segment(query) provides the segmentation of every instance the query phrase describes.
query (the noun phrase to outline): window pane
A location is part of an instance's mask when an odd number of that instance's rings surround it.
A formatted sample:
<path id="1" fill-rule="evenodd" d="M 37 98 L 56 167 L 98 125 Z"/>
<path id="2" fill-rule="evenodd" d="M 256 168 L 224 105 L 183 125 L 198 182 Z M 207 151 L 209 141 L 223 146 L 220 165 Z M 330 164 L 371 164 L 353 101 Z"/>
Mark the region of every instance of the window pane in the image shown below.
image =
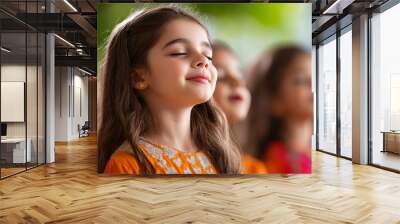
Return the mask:
<path id="1" fill-rule="evenodd" d="M 400 89 L 400 64 L 398 58 L 398 52 L 400 52 L 400 31 L 397 27 L 400 20 L 400 3 L 392 8 L 380 14 L 375 15 L 372 19 L 372 74 L 371 86 L 372 90 L 372 110 L 371 114 L 372 124 L 372 163 L 387 167 L 394 169 L 400 170 L 400 107 L 399 103 Z"/>
<path id="2" fill-rule="evenodd" d="M 318 146 L 320 150 L 322 150 L 333 153 L 336 153 L 336 40 L 333 40 L 319 47 L 319 57 L 318 61 L 319 65 L 318 94 L 318 106 L 319 110 L 318 123 Z"/>
<path id="3" fill-rule="evenodd" d="M 351 30 L 340 37 L 340 66 L 341 70 L 340 77 L 340 109 L 341 131 L 341 155 L 352 158 L 352 34 Z"/>

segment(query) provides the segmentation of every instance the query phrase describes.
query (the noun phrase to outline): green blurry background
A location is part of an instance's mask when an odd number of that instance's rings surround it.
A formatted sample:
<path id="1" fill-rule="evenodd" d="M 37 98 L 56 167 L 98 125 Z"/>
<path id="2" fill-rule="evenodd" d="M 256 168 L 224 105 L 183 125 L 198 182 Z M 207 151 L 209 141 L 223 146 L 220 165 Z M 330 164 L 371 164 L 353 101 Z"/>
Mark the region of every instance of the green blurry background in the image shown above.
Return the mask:
<path id="1" fill-rule="evenodd" d="M 238 54 L 241 60 L 242 65 L 246 65 L 265 49 L 285 44 L 294 43 L 311 50 L 311 4 L 306 3 L 302 4 L 284 3 L 200 3 L 196 4 L 178 4 L 196 11 L 202 18 L 209 30 L 211 38 L 221 40 L 229 44 Z M 102 59 L 106 40 L 115 25 L 121 21 L 134 11 L 144 7 L 148 8 L 167 4 L 145 3 L 98 3 L 97 26 L 98 63 Z"/>

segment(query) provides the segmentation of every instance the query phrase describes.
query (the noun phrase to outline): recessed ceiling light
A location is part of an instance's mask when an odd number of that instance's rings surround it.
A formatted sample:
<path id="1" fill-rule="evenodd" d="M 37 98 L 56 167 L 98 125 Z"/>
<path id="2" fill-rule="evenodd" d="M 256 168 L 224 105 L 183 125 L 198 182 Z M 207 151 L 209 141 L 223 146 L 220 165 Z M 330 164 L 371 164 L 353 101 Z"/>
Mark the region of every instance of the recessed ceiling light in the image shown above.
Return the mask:
<path id="1" fill-rule="evenodd" d="M 3 51 L 7 53 L 10 53 L 12 51 L 4 47 L 1 47 L 1 49 L 0 47 L 1 51 Z"/>

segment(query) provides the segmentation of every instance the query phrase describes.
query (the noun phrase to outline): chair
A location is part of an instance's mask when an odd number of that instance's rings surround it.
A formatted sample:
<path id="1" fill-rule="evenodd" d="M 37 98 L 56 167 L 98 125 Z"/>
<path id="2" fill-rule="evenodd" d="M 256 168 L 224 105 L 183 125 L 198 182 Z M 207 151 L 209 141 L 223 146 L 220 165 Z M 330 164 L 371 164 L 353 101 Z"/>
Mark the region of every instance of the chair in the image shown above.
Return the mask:
<path id="1" fill-rule="evenodd" d="M 85 121 L 85 123 L 80 127 L 79 123 L 78 126 L 79 138 L 84 137 L 85 137 L 89 136 L 89 132 L 90 126 L 89 121 Z"/>

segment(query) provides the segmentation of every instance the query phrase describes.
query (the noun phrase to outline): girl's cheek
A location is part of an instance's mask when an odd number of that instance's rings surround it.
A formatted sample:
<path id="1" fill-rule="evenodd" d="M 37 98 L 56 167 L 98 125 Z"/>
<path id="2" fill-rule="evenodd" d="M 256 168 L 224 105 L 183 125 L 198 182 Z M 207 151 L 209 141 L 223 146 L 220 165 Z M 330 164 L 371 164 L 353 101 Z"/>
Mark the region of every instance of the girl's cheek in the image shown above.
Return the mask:
<path id="1" fill-rule="evenodd" d="M 212 87 L 213 85 L 214 89 L 218 87 L 216 86 L 220 85 L 217 83 L 217 78 L 215 77 L 213 78 L 212 79 Z"/>
<path id="2" fill-rule="evenodd" d="M 217 85 L 216 85 L 213 96 L 214 98 L 218 103 L 221 102 L 222 97 L 223 93 L 223 89 L 221 85 L 219 84 Z"/>
<path id="3" fill-rule="evenodd" d="M 246 100 L 246 104 L 249 109 L 251 102 L 251 96 L 250 92 L 246 91 L 246 98 L 245 96 Z"/>
<path id="4" fill-rule="evenodd" d="M 212 78 L 214 81 L 215 82 L 216 82 L 218 73 L 217 74 L 217 70 L 213 64 L 211 64 L 210 70 L 210 74 Z"/>

